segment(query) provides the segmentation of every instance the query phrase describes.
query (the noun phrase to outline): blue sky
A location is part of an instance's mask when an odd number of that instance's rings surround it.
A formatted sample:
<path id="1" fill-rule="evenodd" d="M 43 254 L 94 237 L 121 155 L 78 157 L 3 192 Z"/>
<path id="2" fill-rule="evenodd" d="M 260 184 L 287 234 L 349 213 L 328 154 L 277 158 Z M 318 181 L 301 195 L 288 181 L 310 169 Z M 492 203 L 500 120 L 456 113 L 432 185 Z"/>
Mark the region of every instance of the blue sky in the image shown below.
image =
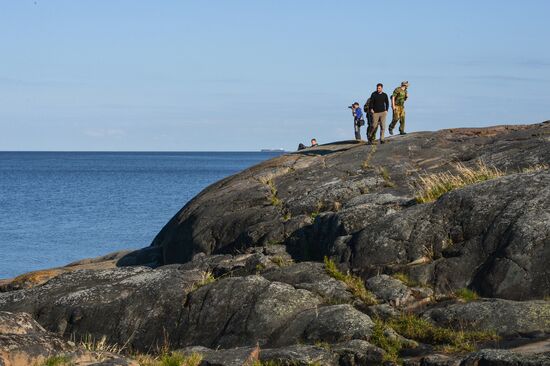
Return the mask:
<path id="1" fill-rule="evenodd" d="M 403 80 L 410 80 L 407 120 L 409 131 L 434 130 L 450 127 L 539 122 L 550 118 L 550 57 L 548 17 L 550 2 L 544 1 L 317 1 L 216 1 L 0 0 L 0 150 L 256 150 L 262 148 L 293 148 L 315 136 L 321 143 L 353 137 L 352 120 L 347 105 L 354 101 L 364 102 L 380 80 L 388 93 Z"/>

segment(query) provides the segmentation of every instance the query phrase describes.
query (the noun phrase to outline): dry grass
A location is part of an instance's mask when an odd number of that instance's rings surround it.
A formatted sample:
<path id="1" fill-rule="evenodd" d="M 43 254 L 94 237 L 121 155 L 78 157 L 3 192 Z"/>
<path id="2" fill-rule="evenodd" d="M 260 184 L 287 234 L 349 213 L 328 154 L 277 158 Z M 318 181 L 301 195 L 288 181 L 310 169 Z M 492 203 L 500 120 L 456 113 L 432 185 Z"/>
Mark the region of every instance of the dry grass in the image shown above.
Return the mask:
<path id="1" fill-rule="evenodd" d="M 383 167 L 380 167 L 378 170 L 380 175 L 383 179 L 385 183 L 383 184 L 387 187 L 391 187 L 392 188 L 396 186 L 396 185 L 392 180 L 387 169 Z"/>
<path id="2" fill-rule="evenodd" d="M 327 257 L 324 258 L 325 268 L 326 272 L 332 277 L 336 279 L 345 283 L 353 295 L 363 301 L 365 304 L 370 305 L 376 304 L 377 302 L 373 295 L 366 289 L 364 283 L 362 279 L 349 273 L 345 274 L 340 271 L 337 267 L 335 263 Z"/>
<path id="3" fill-rule="evenodd" d="M 286 259 L 281 256 L 274 256 L 269 258 L 273 263 L 280 267 L 284 267 L 289 265 L 293 263 L 293 260 L 291 259 Z"/>
<path id="4" fill-rule="evenodd" d="M 156 357 L 146 355 L 142 355 L 136 356 L 136 361 L 142 366 L 198 366 L 202 363 L 203 356 L 197 353 L 193 353 L 189 355 L 183 355 L 179 353 L 166 353 Z"/>
<path id="5" fill-rule="evenodd" d="M 375 145 L 371 145 L 371 149 L 370 149 L 366 158 L 363 162 L 361 166 L 362 169 L 365 170 L 371 168 L 370 163 L 377 149 L 377 146 Z"/>
<path id="6" fill-rule="evenodd" d="M 530 173 L 539 171 L 544 170 L 549 170 L 550 168 L 550 166 L 549 165 L 545 163 L 540 163 L 542 164 L 536 164 L 522 169 L 521 172 L 524 173 Z"/>
<path id="7" fill-rule="evenodd" d="M 455 172 L 446 172 L 423 175 L 419 177 L 415 187 L 415 198 L 418 203 L 425 203 L 435 201 L 444 194 L 458 188 L 500 177 L 505 174 L 495 167 L 490 167 L 480 160 L 475 167 L 470 168 L 460 163 L 455 165 Z"/>
<path id="8" fill-rule="evenodd" d="M 79 342 L 80 347 L 90 352 L 98 353 L 99 358 L 101 358 L 101 355 L 107 353 L 119 354 L 123 348 L 116 344 L 112 344 L 107 342 L 107 336 L 102 336 L 99 340 L 94 338 L 92 335 L 88 334 Z"/>
<path id="9" fill-rule="evenodd" d="M 215 281 L 216 279 L 211 271 L 206 271 L 201 274 L 201 279 L 193 285 L 192 291 L 209 284 Z"/>

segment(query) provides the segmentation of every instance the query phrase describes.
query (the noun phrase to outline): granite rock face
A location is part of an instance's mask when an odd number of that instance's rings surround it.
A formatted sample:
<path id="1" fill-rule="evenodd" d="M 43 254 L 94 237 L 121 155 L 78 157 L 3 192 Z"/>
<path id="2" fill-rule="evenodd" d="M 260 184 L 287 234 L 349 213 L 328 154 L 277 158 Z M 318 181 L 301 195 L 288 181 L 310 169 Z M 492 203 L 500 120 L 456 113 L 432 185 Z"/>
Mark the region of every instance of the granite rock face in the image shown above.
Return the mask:
<path id="1" fill-rule="evenodd" d="M 282 156 L 260 164 L 212 185 L 187 204 L 158 234 L 146 252 L 157 251 L 159 260 L 155 265 L 187 262 L 196 254 L 234 254 L 252 247 L 283 243 L 295 260 L 319 260 L 328 255 L 365 279 L 380 273 L 405 272 L 416 281 L 433 286 L 437 293 L 450 293 L 459 288 L 470 287 L 484 296 L 518 300 L 541 298 L 549 294 L 550 274 L 546 264 L 550 255 L 550 173 L 546 167 L 550 162 L 550 122 L 535 125 L 503 126 L 479 129 L 458 129 L 410 134 L 393 138 L 385 145 L 369 145 L 346 142 L 326 145 Z M 472 167 L 481 161 L 507 173 L 505 177 L 473 185 L 448 193 L 433 203 L 417 204 L 413 187 L 420 175 L 454 170 L 454 164 L 459 163 Z M 132 255 L 132 263 L 138 263 L 139 251 Z"/>
<path id="2" fill-rule="evenodd" d="M 270 160 L 209 186 L 173 217 L 147 248 L 80 261 L 64 267 L 27 274 L 0 283 L 0 356 L 5 349 L 22 350 L 19 355 L 79 354 L 78 341 L 89 336 L 137 353 L 163 349 L 202 353 L 202 365 L 242 365 L 251 359 L 290 365 L 391 365 L 399 356 L 406 365 L 546 365 L 549 357 L 550 315 L 550 122 L 540 124 L 414 133 L 389 139 L 384 145 L 341 142 L 312 148 Z M 473 168 L 481 161 L 504 172 L 503 176 L 450 191 L 431 203 L 417 203 L 414 187 L 421 175 L 455 170 L 457 162 Z M 501 337 L 498 342 L 477 343 L 457 353 L 445 353 L 434 343 L 399 329 L 393 322 L 409 312 L 435 326 L 457 331 L 493 331 Z M 468 302 L 457 297 L 454 292 L 465 287 L 476 292 L 482 297 Z M 134 364 L 128 357 L 112 355 L 107 364 Z M 322 262 L 325 256 L 335 262 L 341 273 L 330 272 Z M 373 295 L 376 305 L 359 295 L 362 284 Z"/>

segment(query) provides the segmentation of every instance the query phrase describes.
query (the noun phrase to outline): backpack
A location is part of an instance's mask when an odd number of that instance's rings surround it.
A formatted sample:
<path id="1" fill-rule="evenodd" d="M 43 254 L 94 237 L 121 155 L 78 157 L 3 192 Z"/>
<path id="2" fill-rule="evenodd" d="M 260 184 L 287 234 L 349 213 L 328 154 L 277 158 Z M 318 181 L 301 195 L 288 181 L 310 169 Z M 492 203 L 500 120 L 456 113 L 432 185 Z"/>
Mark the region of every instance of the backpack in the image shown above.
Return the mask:
<path id="1" fill-rule="evenodd" d="M 368 114 L 369 112 L 370 114 L 370 97 L 366 102 L 363 108 L 363 111 Z"/>

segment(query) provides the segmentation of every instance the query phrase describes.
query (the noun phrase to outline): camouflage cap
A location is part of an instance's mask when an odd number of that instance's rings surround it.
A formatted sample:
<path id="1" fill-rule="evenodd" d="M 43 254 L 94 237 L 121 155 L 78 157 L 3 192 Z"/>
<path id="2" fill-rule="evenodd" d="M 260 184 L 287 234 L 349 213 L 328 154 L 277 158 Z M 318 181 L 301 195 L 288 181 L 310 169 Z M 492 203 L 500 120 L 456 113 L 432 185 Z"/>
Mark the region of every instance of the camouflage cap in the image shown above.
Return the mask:
<path id="1" fill-rule="evenodd" d="M 403 81 L 401 84 L 401 86 L 405 86 L 408 87 L 409 83 L 408 81 Z"/>

